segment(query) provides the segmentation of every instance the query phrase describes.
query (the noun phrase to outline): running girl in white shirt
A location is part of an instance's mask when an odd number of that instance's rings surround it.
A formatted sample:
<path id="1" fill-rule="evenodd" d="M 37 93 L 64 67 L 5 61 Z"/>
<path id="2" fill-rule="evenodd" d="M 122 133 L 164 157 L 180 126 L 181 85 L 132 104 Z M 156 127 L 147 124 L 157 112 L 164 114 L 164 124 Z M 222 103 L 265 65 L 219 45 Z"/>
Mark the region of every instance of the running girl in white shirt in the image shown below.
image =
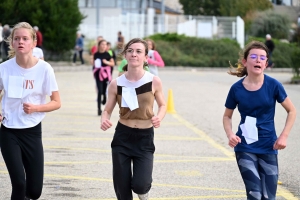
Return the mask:
<path id="1" fill-rule="evenodd" d="M 61 104 L 58 88 L 52 67 L 46 62 L 33 56 L 32 51 L 36 44 L 36 35 L 31 25 L 26 22 L 20 22 L 14 26 L 11 34 L 8 39 L 10 47 L 9 55 L 10 59 L 0 65 L 0 91 L 4 90 L 4 95 L 2 101 L 2 115 L 0 119 L 2 122 L 0 134 L 0 142 L 1 152 L 10 176 L 12 187 L 11 200 L 38 199 L 42 192 L 44 168 L 44 156 L 42 142 L 42 133 L 41 122 L 45 115 L 45 112 L 49 112 L 60 108 Z M 50 96 L 50 101 L 46 103 L 46 96 Z"/>

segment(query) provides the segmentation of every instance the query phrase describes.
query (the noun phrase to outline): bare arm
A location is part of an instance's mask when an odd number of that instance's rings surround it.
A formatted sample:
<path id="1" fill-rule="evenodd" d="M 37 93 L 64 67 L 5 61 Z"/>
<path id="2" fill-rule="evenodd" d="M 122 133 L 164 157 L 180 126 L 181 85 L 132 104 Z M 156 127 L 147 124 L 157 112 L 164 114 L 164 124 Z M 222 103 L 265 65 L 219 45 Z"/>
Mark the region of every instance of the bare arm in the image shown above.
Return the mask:
<path id="1" fill-rule="evenodd" d="M 166 105 L 162 89 L 162 83 L 158 76 L 154 76 L 153 81 L 153 86 L 155 98 L 158 105 L 158 111 L 157 115 L 152 118 L 151 120 L 154 127 L 156 128 L 160 127 L 160 124 L 166 113 Z"/>
<path id="2" fill-rule="evenodd" d="M 286 146 L 287 142 L 287 138 L 291 130 L 296 118 L 296 110 L 294 106 L 289 97 L 287 97 L 281 104 L 285 109 L 287 113 L 287 116 L 285 125 L 283 130 L 278 138 L 274 144 L 274 149 L 284 149 Z"/>
<path id="3" fill-rule="evenodd" d="M 39 105 L 35 105 L 30 103 L 23 103 L 23 109 L 25 113 L 30 114 L 34 112 L 48 112 L 56 110 L 60 108 L 61 107 L 61 103 L 60 96 L 58 91 L 53 91 L 51 96 L 50 97 L 50 102 L 49 102 L 46 104 Z"/>
<path id="4" fill-rule="evenodd" d="M 230 147 L 234 147 L 239 143 L 241 142 L 241 139 L 233 133 L 232 128 L 232 117 L 234 110 L 226 108 L 223 117 L 223 126 L 226 133 L 227 137 L 229 141 L 229 145 Z"/>
<path id="5" fill-rule="evenodd" d="M 93 53 L 90 57 L 90 64 L 94 66 L 94 55 Z"/>
<path id="6" fill-rule="evenodd" d="M 112 68 L 115 64 L 113 58 L 112 58 L 108 61 L 105 59 L 103 59 L 103 63 L 109 66 L 112 66 Z"/>
<path id="7" fill-rule="evenodd" d="M 108 99 L 105 107 L 103 113 L 102 111 L 101 122 L 101 129 L 105 131 L 112 126 L 112 124 L 110 120 L 111 115 L 114 108 L 116 104 L 117 100 L 117 85 L 116 80 L 114 80 L 109 84 L 108 89 Z"/>
<path id="8" fill-rule="evenodd" d="M 1 95 L 2 91 L 1 89 L 0 92 L 0 104 L 2 100 L 2 93 Z M 0 122 L 2 122 L 2 114 L 0 112 Z"/>

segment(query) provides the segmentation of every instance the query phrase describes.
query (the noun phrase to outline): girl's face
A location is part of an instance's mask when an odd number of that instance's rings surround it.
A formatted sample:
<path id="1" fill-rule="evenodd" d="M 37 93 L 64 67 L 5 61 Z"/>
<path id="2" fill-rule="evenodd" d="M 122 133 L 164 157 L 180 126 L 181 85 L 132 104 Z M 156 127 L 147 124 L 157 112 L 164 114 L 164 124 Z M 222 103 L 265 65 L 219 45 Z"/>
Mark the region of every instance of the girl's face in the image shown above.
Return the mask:
<path id="1" fill-rule="evenodd" d="M 24 54 L 28 54 L 28 53 L 32 54 L 32 50 L 36 45 L 36 41 L 33 41 L 32 34 L 29 29 L 23 28 L 17 28 L 19 29 L 15 29 L 14 34 L 12 40 L 12 46 L 14 49 L 16 53 L 16 56 Z"/>
<path id="2" fill-rule="evenodd" d="M 99 46 L 99 48 L 101 52 L 106 51 L 107 47 L 107 44 L 104 40 Z"/>
<path id="3" fill-rule="evenodd" d="M 248 75 L 253 74 L 253 75 L 257 75 L 262 74 L 264 70 L 267 66 L 267 54 L 265 50 L 261 49 L 251 49 L 247 58 L 248 59 L 243 59 L 243 63 L 244 65 L 247 69 Z"/>
<path id="4" fill-rule="evenodd" d="M 152 42 L 151 41 L 147 41 L 148 45 L 148 49 L 151 50 L 153 49 Z"/>
<path id="5" fill-rule="evenodd" d="M 135 44 L 131 44 L 126 51 L 125 56 L 126 59 L 128 63 L 128 67 L 139 67 L 143 68 L 144 63 L 147 59 L 147 57 L 145 54 L 145 47 L 143 43 L 133 43 Z"/>

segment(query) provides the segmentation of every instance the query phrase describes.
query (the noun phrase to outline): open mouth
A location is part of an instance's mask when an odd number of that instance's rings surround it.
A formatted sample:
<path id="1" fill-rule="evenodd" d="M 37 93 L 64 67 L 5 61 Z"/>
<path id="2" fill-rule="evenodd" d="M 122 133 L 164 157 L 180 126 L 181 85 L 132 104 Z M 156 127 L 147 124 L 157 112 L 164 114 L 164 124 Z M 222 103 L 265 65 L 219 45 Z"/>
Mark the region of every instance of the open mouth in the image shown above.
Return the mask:
<path id="1" fill-rule="evenodd" d="M 258 65 L 254 66 L 254 68 L 259 69 L 261 69 L 261 66 L 256 66 Z"/>

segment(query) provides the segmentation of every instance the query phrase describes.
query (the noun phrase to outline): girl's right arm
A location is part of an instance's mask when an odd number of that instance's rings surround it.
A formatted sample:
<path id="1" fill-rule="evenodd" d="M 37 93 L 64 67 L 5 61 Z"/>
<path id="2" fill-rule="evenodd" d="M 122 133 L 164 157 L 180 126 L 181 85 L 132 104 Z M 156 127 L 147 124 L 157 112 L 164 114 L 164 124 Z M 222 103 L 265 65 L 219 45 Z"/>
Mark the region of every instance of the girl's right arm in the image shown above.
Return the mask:
<path id="1" fill-rule="evenodd" d="M 232 128 L 232 118 L 233 112 L 234 110 L 226 108 L 223 117 L 223 126 L 226 133 L 227 137 L 229 141 L 229 146 L 231 147 L 235 147 L 238 143 L 242 142 L 241 141 L 240 137 L 239 137 L 233 133 Z"/>
<path id="2" fill-rule="evenodd" d="M 116 104 L 117 100 L 117 84 L 116 79 L 112 81 L 111 82 L 108 86 L 108 100 L 105 107 L 103 113 L 102 111 L 101 122 L 101 129 L 105 131 L 112 126 L 112 124 L 110 120 L 111 115 L 114 108 Z"/>

